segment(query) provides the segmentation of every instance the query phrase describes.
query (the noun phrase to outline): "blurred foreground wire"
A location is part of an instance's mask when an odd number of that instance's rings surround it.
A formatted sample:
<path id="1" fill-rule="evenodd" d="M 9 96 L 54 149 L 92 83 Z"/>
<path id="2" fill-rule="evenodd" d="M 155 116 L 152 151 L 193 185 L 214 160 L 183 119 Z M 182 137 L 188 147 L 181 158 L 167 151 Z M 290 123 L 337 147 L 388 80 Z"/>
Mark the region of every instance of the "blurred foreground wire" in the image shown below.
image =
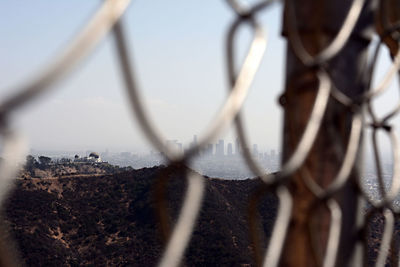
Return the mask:
<path id="1" fill-rule="evenodd" d="M 400 64 L 399 38 L 400 12 L 399 2 L 394 0 L 382 1 L 355 0 L 351 1 L 318 2 L 285 0 L 284 34 L 288 40 L 288 70 L 287 89 L 279 100 L 285 109 L 284 154 L 281 171 L 273 174 L 265 173 L 253 158 L 248 150 L 244 149 L 243 156 L 254 175 L 260 177 L 265 184 L 249 201 L 249 227 L 258 266 L 362 266 L 366 255 L 366 241 L 364 237 L 371 214 L 382 211 L 386 222 L 376 266 L 385 266 L 394 228 L 394 218 L 400 214 L 400 208 L 392 204 L 400 189 L 400 159 L 397 134 L 392 123 L 393 119 L 400 111 L 400 102 L 385 116 L 378 118 L 371 104 L 377 96 L 387 89 L 389 84 L 398 72 Z M 262 27 L 257 19 L 257 15 L 279 1 L 262 1 L 253 6 L 243 5 L 240 1 L 230 0 L 226 2 L 236 16 L 227 32 L 226 46 L 227 75 L 229 82 L 228 95 L 222 107 L 200 137 L 199 142 L 184 155 L 176 153 L 164 144 L 164 139 L 147 112 L 135 79 L 134 66 L 121 17 L 129 4 L 129 0 L 106 0 L 86 26 L 52 64 L 46 67 L 36 78 L 20 88 L 9 90 L 17 93 L 0 103 L 1 133 L 4 142 L 0 174 L 0 202 L 4 199 L 11 180 L 17 173 L 20 159 L 25 155 L 26 146 L 16 133 L 7 127 L 8 115 L 45 91 L 54 89 L 55 83 L 72 70 L 77 63 L 84 59 L 110 31 L 115 39 L 115 50 L 133 113 L 150 142 L 166 157 L 171 166 L 181 166 L 187 180 L 187 187 L 179 217 L 171 232 L 164 234 L 168 238 L 159 266 L 179 266 L 189 243 L 201 206 L 205 188 L 205 179 L 187 168 L 193 157 L 211 141 L 215 139 L 233 123 L 242 147 L 249 147 L 240 111 L 263 57 L 267 43 Z M 369 198 L 362 185 L 358 163 L 361 150 L 363 131 L 367 127 L 372 129 L 372 141 L 381 200 L 377 201 Z M 369 44 L 370 38 L 362 36 L 361 30 L 374 25 L 380 40 L 374 54 L 364 67 L 352 65 L 361 78 L 354 83 L 356 89 L 350 88 L 353 81 L 341 81 L 338 72 L 343 71 L 336 63 L 347 58 L 354 52 L 356 58 L 362 61 L 364 57 L 357 57 Z M 263 251 L 258 240 L 257 205 L 263 194 L 273 194 L 279 198 L 278 213 L 267 250 Z M 394 164 L 390 189 L 385 189 L 377 135 L 378 131 L 387 134 L 391 141 Z M 382 45 L 388 45 L 394 63 L 382 81 L 373 89 L 371 85 L 378 52 Z M 235 36 L 242 25 L 247 25 L 253 30 L 253 36 L 247 55 L 239 69 L 236 64 Z M 346 16 L 331 16 L 336 20 L 325 23 L 322 12 L 314 15 L 322 20 L 320 25 L 311 19 L 307 22 L 303 12 L 327 10 L 332 5 Z M 166 224 L 168 213 L 164 210 L 166 200 L 161 196 L 159 212 L 164 231 L 170 231 Z M 332 163 L 316 156 L 325 149 L 334 155 L 336 162 Z M 320 166 L 328 169 L 321 180 L 315 170 Z M 367 215 L 361 210 L 366 201 L 372 207 Z M 340 25 L 336 32 L 324 27 L 324 23 L 328 25 Z M 307 209 L 302 210 L 299 204 L 304 199 Z M 343 195 L 351 200 L 351 204 L 342 202 Z M 328 140 L 327 147 L 320 147 L 322 140 Z M 299 194 L 299 188 L 306 189 L 307 194 Z M 374 13 L 377 20 L 373 22 L 369 13 Z M 161 192 L 166 183 L 160 183 Z M 317 215 L 322 208 L 324 216 Z M 392 253 L 400 252 L 392 249 Z"/>

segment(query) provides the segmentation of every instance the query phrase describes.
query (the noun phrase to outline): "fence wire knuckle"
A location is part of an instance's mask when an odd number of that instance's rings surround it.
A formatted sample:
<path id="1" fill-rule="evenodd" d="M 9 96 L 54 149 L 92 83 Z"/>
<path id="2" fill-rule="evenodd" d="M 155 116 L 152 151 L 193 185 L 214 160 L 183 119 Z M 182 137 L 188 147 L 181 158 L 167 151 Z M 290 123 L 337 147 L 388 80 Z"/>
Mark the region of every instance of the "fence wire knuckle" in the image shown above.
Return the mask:
<path id="1" fill-rule="evenodd" d="M 400 257 L 394 239 L 395 221 L 400 215 L 400 209 L 394 202 L 400 191 L 400 155 L 398 139 L 393 121 L 400 112 L 400 99 L 384 116 L 379 116 L 373 107 L 374 100 L 388 89 L 396 75 L 400 78 L 399 72 L 400 64 L 400 17 L 396 22 L 388 13 L 388 7 L 381 0 L 375 9 L 379 17 L 375 23 L 379 38 L 370 60 L 363 69 L 363 77 L 367 90 L 357 97 L 350 97 L 334 80 L 328 65 L 345 48 L 355 29 L 367 0 L 353 0 L 338 31 L 324 48 L 315 53 L 308 52 L 296 15 L 296 0 L 281 1 L 273 0 L 261 1 L 251 5 L 235 0 L 227 0 L 228 7 L 235 16 L 226 33 L 225 53 L 228 94 L 222 106 L 199 137 L 199 141 L 184 154 L 177 152 L 165 144 L 162 132 L 150 117 L 135 77 L 135 67 L 141 68 L 131 57 L 132 48 L 129 44 L 122 17 L 129 4 L 130 0 L 105 0 L 82 30 L 54 60 L 32 79 L 19 88 L 9 89 L 15 94 L 0 102 L 0 135 L 3 141 L 2 160 L 0 164 L 0 203 L 2 203 L 18 171 L 18 164 L 27 154 L 27 146 L 20 134 L 9 128 L 7 123 L 11 114 L 47 91 L 55 90 L 55 85 L 89 55 L 103 38 L 112 33 L 115 43 L 115 52 L 133 116 L 138 122 L 140 129 L 155 148 L 165 157 L 168 166 L 162 170 L 154 186 L 154 194 L 161 234 L 165 242 L 164 250 L 157 264 L 162 267 L 179 266 L 182 262 L 202 206 L 206 185 L 206 178 L 188 168 L 191 161 L 211 142 L 230 126 L 234 126 L 241 147 L 250 148 L 241 110 L 267 49 L 267 38 L 257 16 L 276 3 L 286 5 L 287 41 L 297 59 L 304 65 L 306 72 L 300 76 L 299 83 L 315 82 L 319 86 L 310 89 L 316 94 L 306 122 L 297 142 L 290 148 L 291 154 L 283 161 L 279 172 L 269 173 L 259 164 L 248 149 L 243 150 L 242 156 L 247 166 L 263 183 L 248 199 L 248 227 L 257 266 L 273 267 L 278 266 L 283 255 L 295 204 L 291 185 L 295 176 L 299 176 L 307 189 L 314 198 L 309 212 L 308 221 L 312 252 L 318 266 L 331 267 L 337 266 L 339 254 L 344 213 L 341 204 L 336 198 L 350 182 L 355 184 L 358 204 L 356 230 L 351 256 L 352 266 L 362 266 L 366 256 L 368 224 L 376 213 L 384 214 L 384 229 L 375 266 L 385 266 L 391 246 L 391 262 L 399 265 Z M 351 118 L 348 135 L 337 171 L 329 184 L 321 185 L 315 180 L 309 165 L 310 156 L 326 120 L 331 103 L 347 108 Z M 369 139 L 372 145 L 380 200 L 372 199 L 362 184 L 360 176 L 357 181 L 352 181 L 353 173 L 358 173 L 357 158 L 361 153 L 362 136 L 365 129 L 369 129 L 372 133 Z M 273 195 L 278 198 L 277 214 L 266 250 L 260 240 L 260 215 L 257 208 L 265 195 Z M 178 174 L 187 181 L 182 206 L 175 223 L 171 226 L 167 189 L 172 174 Z M 393 163 L 393 173 L 390 186 L 386 188 L 378 136 L 378 132 L 386 135 L 391 144 Z M 235 61 L 238 32 L 243 25 L 249 26 L 253 34 L 245 59 L 239 64 Z M 383 45 L 389 46 L 392 64 L 380 82 L 374 87 L 372 81 L 380 52 Z M 312 225 L 321 207 L 327 209 L 329 216 L 329 226 L 325 247 L 321 247 L 317 239 L 318 229 Z M 285 109 L 293 100 L 285 92 L 279 99 Z M 366 202 L 371 207 L 364 215 L 363 206 Z M 15 262 L 10 255 L 0 255 L 4 258 L 10 257 L 9 262 Z"/>

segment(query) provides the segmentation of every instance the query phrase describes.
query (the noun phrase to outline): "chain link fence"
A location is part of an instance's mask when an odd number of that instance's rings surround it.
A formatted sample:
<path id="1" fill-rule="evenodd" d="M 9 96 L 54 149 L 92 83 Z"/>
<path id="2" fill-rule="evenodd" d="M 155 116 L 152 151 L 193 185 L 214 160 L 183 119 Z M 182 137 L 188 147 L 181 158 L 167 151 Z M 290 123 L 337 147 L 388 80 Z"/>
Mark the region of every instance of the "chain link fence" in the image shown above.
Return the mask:
<path id="1" fill-rule="evenodd" d="M 180 265 L 202 205 L 205 187 L 204 178 L 186 167 L 198 152 L 230 125 L 234 125 L 242 147 L 249 147 L 240 111 L 261 61 L 267 45 L 266 37 L 256 15 L 275 4 L 285 4 L 283 33 L 288 41 L 287 81 L 285 93 L 279 99 L 285 111 L 285 119 L 283 149 L 284 153 L 281 171 L 267 174 L 252 157 L 249 150 L 243 149 L 243 155 L 251 171 L 265 183 L 264 188 L 249 199 L 249 223 L 257 264 L 265 266 L 361 266 L 365 264 L 367 240 L 368 221 L 375 213 L 383 213 L 385 224 L 376 266 L 384 266 L 387 260 L 396 216 L 400 213 L 400 208 L 392 204 L 400 189 L 399 149 L 393 120 L 400 110 L 400 102 L 385 116 L 379 117 L 373 109 L 372 102 L 385 91 L 398 72 L 400 62 L 399 43 L 400 25 L 400 3 L 395 0 L 370 1 L 366 0 L 334 1 L 263 1 L 250 6 L 234 0 L 227 1 L 229 7 L 236 16 L 226 35 L 226 57 L 228 78 L 230 83 L 229 93 L 222 107 L 199 139 L 198 144 L 183 155 L 175 152 L 164 144 L 162 134 L 157 131 L 146 111 L 136 82 L 129 48 L 127 44 L 122 17 L 129 4 L 130 0 L 105 0 L 92 18 L 64 51 L 33 80 L 26 82 L 24 88 L 13 88 L 14 95 L 0 102 L 1 133 L 4 141 L 0 171 L 0 202 L 4 198 L 18 171 L 17 164 L 25 158 L 27 147 L 22 138 L 8 124 L 9 115 L 47 90 L 52 90 L 58 81 L 78 63 L 83 60 L 107 34 L 112 34 L 116 43 L 115 49 L 134 116 L 138 120 L 142 130 L 154 147 L 164 154 L 169 163 L 165 176 L 172 169 L 184 173 L 188 183 L 180 214 L 170 234 L 159 265 L 164 267 Z M 359 160 L 363 133 L 366 128 L 372 129 L 372 141 L 381 200 L 371 199 L 361 183 Z M 279 200 L 278 212 L 267 251 L 263 251 L 257 241 L 258 232 L 257 223 L 257 203 L 260 194 L 275 194 Z M 390 188 L 386 190 L 378 142 L 378 131 L 387 134 L 391 141 L 394 164 Z M 252 28 L 253 36 L 245 59 L 239 68 L 235 61 L 235 40 L 239 27 L 244 24 Z M 371 81 L 381 47 L 387 45 L 392 55 L 392 65 L 382 81 L 373 89 Z M 348 66 L 338 67 L 335 63 L 339 59 L 353 60 L 352 55 L 360 55 L 362 63 L 355 66 L 357 76 L 355 88 L 342 81 L 350 78 L 342 73 Z M 344 17 L 333 15 L 324 19 L 332 21 L 319 27 L 309 10 L 314 10 L 318 17 L 330 8 L 333 14 L 340 9 Z M 306 205 L 307 215 L 302 220 L 307 227 L 296 227 L 299 212 L 299 196 L 308 198 Z M 362 52 L 369 46 L 372 34 L 380 38 L 371 57 Z M 335 136 L 321 148 L 325 132 L 339 129 L 343 134 Z M 333 151 L 335 163 L 318 156 L 318 149 Z M 317 179 L 315 170 L 324 165 L 332 164 L 329 173 L 322 171 L 323 180 Z M 320 218 L 324 226 L 312 227 L 320 208 L 325 209 Z M 167 214 L 160 212 L 161 225 L 166 221 Z M 366 38 L 362 33 L 368 28 L 374 30 Z M 307 193 L 299 195 L 300 183 Z M 305 248 L 292 253 L 300 243 Z M 344 193 L 347 197 L 348 203 L 339 198 Z M 295 107 L 302 107 L 300 117 Z M 367 202 L 370 208 L 367 212 L 363 211 Z M 393 265 L 400 265 L 399 256 L 396 261 Z M 392 248 L 391 253 L 397 254 L 398 250 Z M 345 116 L 337 116 L 337 110 Z M 335 26 L 324 27 L 330 23 Z M 297 73 L 295 79 L 291 73 Z M 301 94 L 297 100 L 295 94 Z M 2 258 L 9 257 L 3 253 Z"/>

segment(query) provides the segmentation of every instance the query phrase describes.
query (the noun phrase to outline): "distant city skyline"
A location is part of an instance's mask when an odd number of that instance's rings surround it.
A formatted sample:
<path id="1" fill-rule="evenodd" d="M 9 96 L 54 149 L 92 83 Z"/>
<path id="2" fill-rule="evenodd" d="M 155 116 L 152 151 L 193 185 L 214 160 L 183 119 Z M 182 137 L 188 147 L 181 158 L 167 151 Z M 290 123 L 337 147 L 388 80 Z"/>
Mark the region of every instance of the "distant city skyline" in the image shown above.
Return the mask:
<path id="1" fill-rule="evenodd" d="M 206 155 L 225 156 L 240 155 L 243 153 L 243 149 L 241 146 L 238 138 L 236 138 L 235 142 L 227 142 L 223 139 L 219 139 L 216 143 L 210 143 L 206 145 L 206 147 L 200 150 L 200 155 Z M 179 153 L 186 153 L 188 149 L 192 148 L 193 146 L 197 145 L 197 135 L 193 135 L 193 140 L 186 145 L 176 139 L 170 140 L 166 140 L 165 143 L 166 147 L 175 151 Z M 263 154 L 268 151 L 274 154 L 277 153 L 275 149 L 267 149 L 259 150 L 258 144 L 252 144 L 252 146 L 247 148 L 253 156 L 259 156 L 260 153 Z"/>
<path id="2" fill-rule="evenodd" d="M 39 155 L 41 153 L 53 155 L 58 155 L 69 154 L 69 155 L 82 153 L 88 155 L 93 152 L 100 153 L 118 153 L 125 154 L 123 153 L 144 154 L 149 154 L 160 153 L 154 149 L 144 150 L 115 150 L 107 148 L 102 149 L 98 150 L 94 149 L 70 150 L 45 150 L 30 148 L 30 154 L 35 154 Z M 218 139 L 217 142 L 207 144 L 206 147 L 201 150 L 201 154 L 218 155 L 241 155 L 243 152 L 237 137 L 234 142 L 230 140 L 226 141 L 225 139 Z M 165 140 L 165 145 L 170 148 L 183 153 L 193 146 L 197 144 L 197 135 L 193 135 L 193 140 L 186 143 L 181 142 L 177 139 L 169 139 Z M 258 144 L 252 144 L 250 152 L 254 155 L 258 152 L 263 153 L 270 151 L 272 151 L 275 153 L 279 153 L 279 150 L 271 148 L 265 147 L 259 149 Z"/>

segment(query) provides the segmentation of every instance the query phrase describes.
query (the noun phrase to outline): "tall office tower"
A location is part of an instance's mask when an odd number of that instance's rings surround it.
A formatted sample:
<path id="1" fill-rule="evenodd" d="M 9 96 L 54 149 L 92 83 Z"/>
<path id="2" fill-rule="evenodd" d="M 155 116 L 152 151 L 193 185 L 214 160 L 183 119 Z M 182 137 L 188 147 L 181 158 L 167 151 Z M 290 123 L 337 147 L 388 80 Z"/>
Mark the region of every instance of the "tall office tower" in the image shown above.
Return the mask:
<path id="1" fill-rule="evenodd" d="M 220 139 L 217 145 L 216 146 L 216 155 L 221 157 L 224 156 L 224 140 Z"/>
<path id="2" fill-rule="evenodd" d="M 258 151 L 258 147 L 257 144 L 253 144 L 253 152 L 252 150 L 253 154 L 254 155 L 252 156 L 257 158 L 259 155 Z"/>
<path id="3" fill-rule="evenodd" d="M 207 148 L 206 152 L 207 150 L 207 155 L 213 155 L 213 146 L 215 145 L 211 144 L 209 144 L 208 143 Z"/>
<path id="4" fill-rule="evenodd" d="M 228 143 L 227 148 L 227 154 L 228 156 L 232 156 L 233 152 L 232 145 L 232 143 Z"/>
<path id="5" fill-rule="evenodd" d="M 240 142 L 238 138 L 236 138 L 235 143 L 235 155 L 240 155 L 241 153 L 241 151 Z"/>
<path id="6" fill-rule="evenodd" d="M 190 142 L 189 147 L 190 148 L 197 146 L 197 135 L 195 135 L 193 136 L 193 140 L 194 141 Z"/>

